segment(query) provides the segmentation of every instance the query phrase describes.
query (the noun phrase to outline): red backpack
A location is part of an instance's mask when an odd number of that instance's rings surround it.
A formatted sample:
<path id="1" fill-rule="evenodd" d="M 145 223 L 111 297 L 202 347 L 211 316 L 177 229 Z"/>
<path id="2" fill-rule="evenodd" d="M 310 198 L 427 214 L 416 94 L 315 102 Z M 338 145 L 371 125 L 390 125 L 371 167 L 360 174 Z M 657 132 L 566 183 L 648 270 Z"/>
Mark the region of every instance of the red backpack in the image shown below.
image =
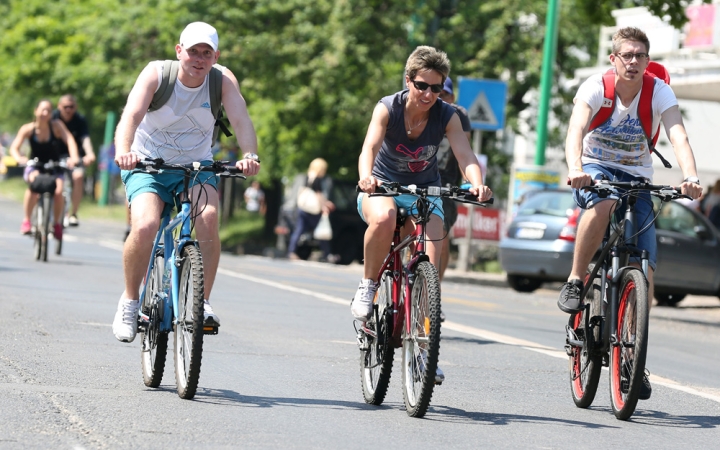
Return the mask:
<path id="1" fill-rule="evenodd" d="M 656 154 L 666 168 L 672 168 L 671 164 L 654 148 L 659 136 L 660 123 L 654 133 L 651 133 L 652 121 L 652 100 L 655 82 L 653 78 L 661 78 L 666 84 L 670 84 L 670 77 L 666 68 L 657 62 L 651 61 L 643 74 L 643 81 L 638 108 L 638 114 L 640 122 L 649 145 L 650 151 Z M 616 100 L 615 89 L 615 74 L 614 69 L 609 69 L 603 76 L 604 97 L 602 106 L 596 115 L 592 119 L 588 132 L 593 130 L 606 123 L 611 117 L 615 109 Z"/>

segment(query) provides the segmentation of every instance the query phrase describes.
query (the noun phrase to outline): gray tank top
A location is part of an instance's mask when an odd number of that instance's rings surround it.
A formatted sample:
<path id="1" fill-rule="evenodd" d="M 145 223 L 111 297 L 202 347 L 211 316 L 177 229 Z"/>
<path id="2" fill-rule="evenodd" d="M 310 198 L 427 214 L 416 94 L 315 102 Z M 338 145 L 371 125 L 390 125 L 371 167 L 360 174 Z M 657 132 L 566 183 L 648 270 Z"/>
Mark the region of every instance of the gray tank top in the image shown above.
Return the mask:
<path id="1" fill-rule="evenodd" d="M 431 108 L 428 120 L 423 131 L 417 139 L 413 140 L 409 139 L 405 127 L 404 113 L 408 90 L 404 90 L 383 98 L 379 101 L 386 106 L 389 112 L 389 119 L 384 139 L 374 164 L 372 175 L 379 180 L 386 182 L 398 182 L 404 185 L 414 184 L 420 187 L 437 186 L 441 185 L 436 155 L 447 125 L 456 111 L 453 107 L 439 100 Z"/>

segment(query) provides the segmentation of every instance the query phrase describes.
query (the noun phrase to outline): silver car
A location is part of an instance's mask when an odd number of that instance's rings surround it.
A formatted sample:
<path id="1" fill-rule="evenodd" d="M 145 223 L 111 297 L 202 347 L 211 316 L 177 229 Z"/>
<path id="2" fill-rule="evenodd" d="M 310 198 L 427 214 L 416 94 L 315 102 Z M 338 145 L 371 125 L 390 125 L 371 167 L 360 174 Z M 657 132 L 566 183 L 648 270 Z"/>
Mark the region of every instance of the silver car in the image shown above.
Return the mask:
<path id="1" fill-rule="evenodd" d="M 577 224 L 581 209 L 575 204 L 571 190 L 542 190 L 529 192 L 519 206 L 516 214 L 499 245 L 499 257 L 502 268 L 507 274 L 507 280 L 510 286 L 519 292 L 531 292 L 539 288 L 544 281 L 565 281 L 571 270 Z"/>
<path id="2" fill-rule="evenodd" d="M 546 281 L 565 281 L 570 273 L 577 226 L 581 211 L 576 205 L 569 190 L 544 190 L 530 193 L 520 206 L 499 247 L 500 262 L 507 275 L 508 285 L 521 292 L 531 292 L 538 288 Z M 658 246 L 657 271 L 654 276 L 655 296 L 659 305 L 674 306 L 688 294 L 720 296 L 720 233 L 704 215 L 677 202 L 665 203 L 659 211 L 660 200 L 654 199 L 657 218 L 655 222 Z"/>

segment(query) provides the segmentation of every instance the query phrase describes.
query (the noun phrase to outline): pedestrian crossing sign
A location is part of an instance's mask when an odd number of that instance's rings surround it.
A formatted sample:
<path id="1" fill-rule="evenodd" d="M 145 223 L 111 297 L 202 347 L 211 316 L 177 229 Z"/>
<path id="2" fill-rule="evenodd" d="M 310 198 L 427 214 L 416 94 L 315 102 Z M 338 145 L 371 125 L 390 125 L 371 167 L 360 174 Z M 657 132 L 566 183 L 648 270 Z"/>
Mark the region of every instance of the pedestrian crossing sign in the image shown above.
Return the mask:
<path id="1" fill-rule="evenodd" d="M 467 109 L 472 128 L 482 130 L 497 130 L 504 128 L 505 116 L 505 111 L 507 100 L 507 83 L 500 80 L 475 79 L 460 77 L 459 80 L 457 103 Z"/>

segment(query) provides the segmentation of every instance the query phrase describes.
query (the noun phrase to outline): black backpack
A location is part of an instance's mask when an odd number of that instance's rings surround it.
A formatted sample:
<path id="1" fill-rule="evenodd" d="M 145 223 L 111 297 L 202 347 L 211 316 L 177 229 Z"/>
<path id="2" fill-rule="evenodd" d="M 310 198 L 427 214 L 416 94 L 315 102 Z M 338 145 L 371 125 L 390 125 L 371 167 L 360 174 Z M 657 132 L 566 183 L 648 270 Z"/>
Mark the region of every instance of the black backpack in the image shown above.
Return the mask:
<path id="1" fill-rule="evenodd" d="M 213 133 L 212 141 L 212 145 L 216 144 L 220 129 L 229 138 L 232 134 L 223 120 L 222 99 L 222 71 L 215 66 L 210 70 L 209 82 L 211 111 L 216 120 Z M 161 83 L 154 95 L 147 112 L 156 111 L 162 107 L 170 98 L 174 90 L 175 83 L 178 77 L 179 65 L 179 60 L 165 60 L 163 70 Z"/>

